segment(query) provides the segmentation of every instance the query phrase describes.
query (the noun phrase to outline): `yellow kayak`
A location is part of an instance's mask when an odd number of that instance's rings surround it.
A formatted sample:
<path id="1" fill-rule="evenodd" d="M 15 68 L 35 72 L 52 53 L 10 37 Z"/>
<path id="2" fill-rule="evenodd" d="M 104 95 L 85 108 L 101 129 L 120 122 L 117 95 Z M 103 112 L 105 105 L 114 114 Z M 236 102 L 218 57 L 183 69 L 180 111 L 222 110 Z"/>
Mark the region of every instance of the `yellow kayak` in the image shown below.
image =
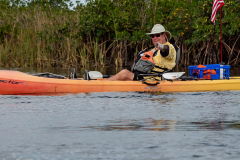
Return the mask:
<path id="1" fill-rule="evenodd" d="M 18 71 L 0 70 L 0 94 L 3 95 L 53 95 L 58 94 L 77 93 L 100 92 L 164 92 L 196 92 L 219 91 L 229 91 L 240 90 L 240 77 L 230 77 L 229 79 L 213 80 L 188 80 L 184 81 L 180 80 L 175 80 L 167 81 L 169 80 L 164 80 L 157 82 L 150 82 L 144 83 L 141 81 L 107 81 L 103 79 L 91 80 L 89 81 L 81 79 L 68 79 L 48 78 L 35 76 L 24 73 Z"/>

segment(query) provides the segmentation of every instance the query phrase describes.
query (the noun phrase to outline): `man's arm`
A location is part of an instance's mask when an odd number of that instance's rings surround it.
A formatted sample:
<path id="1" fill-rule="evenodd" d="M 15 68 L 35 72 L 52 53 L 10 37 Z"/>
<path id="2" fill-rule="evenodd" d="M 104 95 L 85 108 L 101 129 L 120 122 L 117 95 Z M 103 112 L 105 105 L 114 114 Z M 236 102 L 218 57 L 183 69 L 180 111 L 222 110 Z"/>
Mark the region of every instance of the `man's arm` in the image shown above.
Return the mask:
<path id="1" fill-rule="evenodd" d="M 162 57 L 167 57 L 169 54 L 169 46 L 168 45 L 164 45 L 160 43 L 159 42 L 156 46 L 157 49 L 160 50 L 160 55 L 161 53 Z"/>
<path id="2" fill-rule="evenodd" d="M 167 57 L 169 54 L 169 46 L 165 45 L 164 44 L 164 49 L 160 51 L 160 53 L 162 56 L 163 57 Z"/>

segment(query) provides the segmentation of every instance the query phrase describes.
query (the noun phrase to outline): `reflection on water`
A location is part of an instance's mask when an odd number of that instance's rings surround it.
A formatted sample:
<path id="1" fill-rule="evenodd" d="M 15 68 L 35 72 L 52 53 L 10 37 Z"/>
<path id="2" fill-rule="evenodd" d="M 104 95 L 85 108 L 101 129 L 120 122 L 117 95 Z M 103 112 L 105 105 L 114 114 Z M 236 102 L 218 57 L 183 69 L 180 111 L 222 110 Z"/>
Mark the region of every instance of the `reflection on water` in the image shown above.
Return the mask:
<path id="1" fill-rule="evenodd" d="M 125 130 L 138 131 L 144 130 L 149 131 L 174 131 L 176 127 L 176 121 L 172 120 L 161 120 L 147 119 L 147 120 L 139 122 L 137 120 L 123 121 L 119 121 L 109 122 L 108 125 L 99 126 L 95 126 L 83 127 L 84 128 L 97 129 L 95 130 L 110 131 L 114 130 L 123 131 Z"/>
<path id="2" fill-rule="evenodd" d="M 199 122 L 182 122 L 174 120 L 165 120 L 161 119 L 159 120 L 151 119 L 147 119 L 147 120 L 139 122 L 136 120 L 122 121 L 108 122 L 107 125 L 98 126 L 94 126 L 80 127 L 80 129 L 90 129 L 106 131 L 111 131 L 115 130 L 120 131 L 124 131 L 128 130 L 133 131 L 204 131 L 202 130 L 216 131 L 228 129 L 235 129 L 239 130 L 240 128 L 240 122 L 238 121 L 225 121 Z"/>

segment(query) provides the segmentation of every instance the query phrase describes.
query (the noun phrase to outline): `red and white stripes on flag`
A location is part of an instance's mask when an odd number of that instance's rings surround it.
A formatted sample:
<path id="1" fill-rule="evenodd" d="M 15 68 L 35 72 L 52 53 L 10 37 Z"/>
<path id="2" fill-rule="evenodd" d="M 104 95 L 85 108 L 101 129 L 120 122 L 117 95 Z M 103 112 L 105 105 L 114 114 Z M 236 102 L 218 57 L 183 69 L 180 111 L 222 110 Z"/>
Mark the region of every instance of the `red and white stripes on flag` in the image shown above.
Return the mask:
<path id="1" fill-rule="evenodd" d="M 224 0 L 214 0 L 213 5 L 212 13 L 211 20 L 215 25 L 215 19 L 217 10 L 223 6 L 224 6 Z"/>

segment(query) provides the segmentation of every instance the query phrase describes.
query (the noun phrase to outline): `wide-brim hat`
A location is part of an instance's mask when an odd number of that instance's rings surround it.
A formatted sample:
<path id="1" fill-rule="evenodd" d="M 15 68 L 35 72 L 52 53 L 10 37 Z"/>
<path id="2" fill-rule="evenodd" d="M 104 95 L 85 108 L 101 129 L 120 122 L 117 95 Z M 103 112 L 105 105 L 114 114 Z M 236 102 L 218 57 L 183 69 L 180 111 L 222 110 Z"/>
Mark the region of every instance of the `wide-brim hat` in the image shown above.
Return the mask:
<path id="1" fill-rule="evenodd" d="M 168 30 L 167 32 L 164 27 L 160 24 L 155 24 L 151 31 L 151 33 L 146 33 L 146 35 L 151 36 L 149 35 L 160 33 L 164 33 L 162 32 L 166 33 L 168 41 L 169 40 L 171 39 L 171 34 Z"/>

